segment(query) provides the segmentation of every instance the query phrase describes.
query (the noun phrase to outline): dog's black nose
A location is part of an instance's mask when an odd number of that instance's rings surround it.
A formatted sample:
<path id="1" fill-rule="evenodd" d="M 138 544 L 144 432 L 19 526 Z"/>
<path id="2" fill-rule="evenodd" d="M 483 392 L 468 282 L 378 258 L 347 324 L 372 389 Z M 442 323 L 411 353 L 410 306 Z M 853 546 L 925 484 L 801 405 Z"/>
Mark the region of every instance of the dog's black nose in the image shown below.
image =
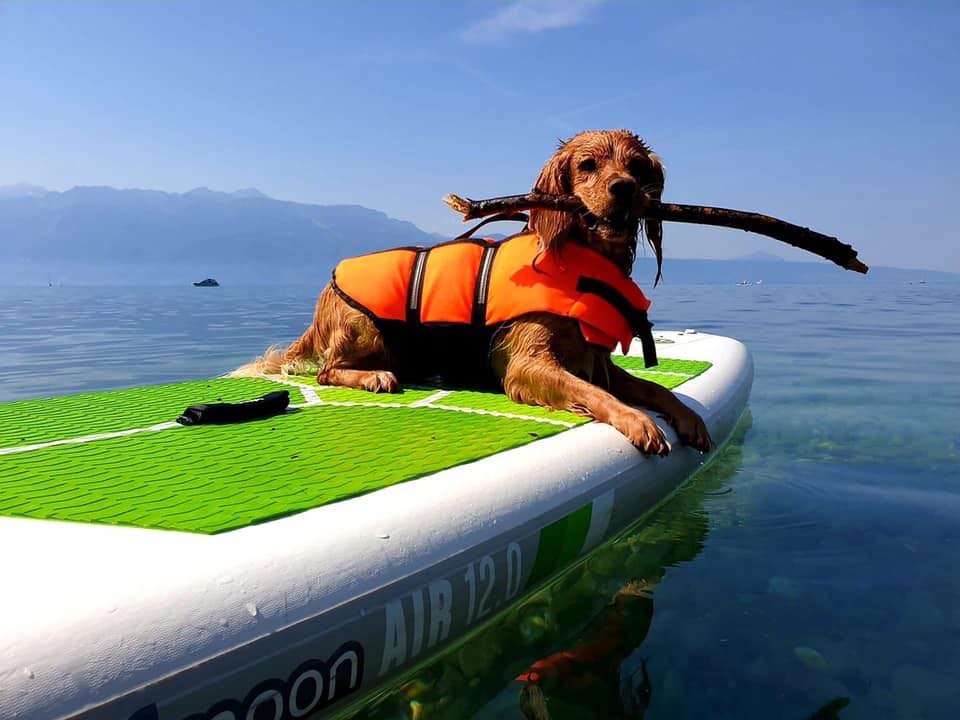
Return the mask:
<path id="1" fill-rule="evenodd" d="M 609 183 L 608 188 L 611 195 L 618 200 L 627 200 L 632 197 L 636 189 L 636 183 L 632 178 L 626 177 L 621 177 L 613 180 Z"/>

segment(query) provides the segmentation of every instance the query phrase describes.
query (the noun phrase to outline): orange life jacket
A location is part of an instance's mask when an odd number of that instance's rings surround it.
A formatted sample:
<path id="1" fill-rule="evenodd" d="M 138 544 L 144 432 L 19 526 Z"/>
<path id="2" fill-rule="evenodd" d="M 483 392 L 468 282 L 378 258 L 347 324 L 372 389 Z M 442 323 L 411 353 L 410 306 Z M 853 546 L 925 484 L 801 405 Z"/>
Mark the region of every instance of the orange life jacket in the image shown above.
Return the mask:
<path id="1" fill-rule="evenodd" d="M 612 351 L 619 343 L 626 353 L 634 336 L 641 338 L 646 366 L 657 364 L 651 328 L 646 312 L 651 304 L 638 286 L 611 261 L 585 246 L 569 243 L 558 253 L 542 253 L 537 235 L 527 233 L 500 241 L 472 239 L 456 240 L 429 248 L 415 247 L 393 249 L 344 260 L 334 269 L 333 286 L 343 299 L 378 321 L 423 326 L 462 325 L 489 330 L 531 312 L 544 312 L 577 319 L 584 340 Z"/>

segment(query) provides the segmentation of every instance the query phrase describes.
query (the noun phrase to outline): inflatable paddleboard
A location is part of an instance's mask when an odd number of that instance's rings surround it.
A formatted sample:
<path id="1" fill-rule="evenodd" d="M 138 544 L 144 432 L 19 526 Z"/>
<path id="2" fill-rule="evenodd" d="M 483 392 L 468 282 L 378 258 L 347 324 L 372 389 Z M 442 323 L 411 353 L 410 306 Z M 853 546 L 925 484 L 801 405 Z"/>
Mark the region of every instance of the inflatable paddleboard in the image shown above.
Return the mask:
<path id="1" fill-rule="evenodd" d="M 0 404 L 0 718 L 24 720 L 234 720 L 318 717 L 337 710 L 449 645 L 521 599 L 663 500 L 711 458 L 679 446 L 671 429 L 659 420 L 675 449 L 668 458 L 645 458 L 614 429 L 576 416 L 513 403 L 500 394 L 418 386 L 392 396 L 319 386 L 309 377 L 226 378 Z M 628 371 L 671 388 L 701 414 L 719 445 L 729 436 L 746 405 L 754 370 L 746 347 L 729 338 L 687 331 L 658 334 L 660 365 L 645 371 L 640 357 L 615 357 Z M 289 390 L 292 404 L 285 414 L 238 424 L 183 426 L 173 421 L 189 404 L 248 400 L 276 390 Z"/>

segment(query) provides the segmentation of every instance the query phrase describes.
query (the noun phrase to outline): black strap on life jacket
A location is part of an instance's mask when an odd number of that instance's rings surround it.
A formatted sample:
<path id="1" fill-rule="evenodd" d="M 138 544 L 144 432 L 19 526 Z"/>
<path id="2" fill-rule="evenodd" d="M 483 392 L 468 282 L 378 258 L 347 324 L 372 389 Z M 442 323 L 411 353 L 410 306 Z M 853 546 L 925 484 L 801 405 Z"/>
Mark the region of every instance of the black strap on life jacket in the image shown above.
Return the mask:
<path id="1" fill-rule="evenodd" d="M 455 238 L 455 240 L 465 240 L 471 238 L 477 230 L 489 223 L 500 221 L 514 221 L 528 223 L 529 217 L 527 214 L 520 212 L 506 212 L 493 215 L 483 220 Z"/>
<path id="2" fill-rule="evenodd" d="M 597 295 L 614 307 L 628 322 L 635 336 L 640 340 L 643 354 L 645 367 L 649 368 L 658 365 L 655 343 L 652 333 L 653 324 L 649 321 L 646 311 L 634 307 L 627 298 L 614 287 L 598 279 L 587 277 L 580 277 L 576 287 L 577 291 Z"/>

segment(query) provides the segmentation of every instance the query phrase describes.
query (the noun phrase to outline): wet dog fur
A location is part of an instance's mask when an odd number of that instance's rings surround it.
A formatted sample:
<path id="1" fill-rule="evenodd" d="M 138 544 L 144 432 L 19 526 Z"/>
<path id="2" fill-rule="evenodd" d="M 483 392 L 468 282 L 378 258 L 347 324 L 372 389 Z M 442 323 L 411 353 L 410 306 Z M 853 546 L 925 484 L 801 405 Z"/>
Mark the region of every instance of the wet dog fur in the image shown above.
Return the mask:
<path id="1" fill-rule="evenodd" d="M 666 456 L 672 449 L 656 423 L 638 405 L 660 414 L 674 428 L 683 443 L 706 453 L 713 444 L 703 420 L 665 388 L 631 375 L 611 362 L 610 353 L 585 343 L 575 319 L 544 313 L 527 313 L 501 328 L 494 337 L 489 362 L 505 393 L 514 401 L 577 413 L 613 426 L 644 454 Z M 530 212 L 529 229 L 538 235 L 544 253 L 557 252 L 565 243 L 581 243 L 613 260 L 628 277 L 632 270 L 638 237 L 642 231 L 657 256 L 659 281 L 662 256 L 660 223 L 640 220 L 644 205 L 662 194 L 665 175 L 660 160 L 638 136 L 625 130 L 583 132 L 562 143 L 544 167 L 532 189 L 546 193 L 578 195 L 590 213 L 583 215 L 540 209 Z M 274 349 L 233 373 L 237 375 L 274 374 L 319 364 L 318 383 L 378 392 L 399 393 L 401 385 L 394 353 L 371 318 L 346 303 L 328 283 L 319 296 L 312 322 L 302 336 L 285 349 Z"/>

